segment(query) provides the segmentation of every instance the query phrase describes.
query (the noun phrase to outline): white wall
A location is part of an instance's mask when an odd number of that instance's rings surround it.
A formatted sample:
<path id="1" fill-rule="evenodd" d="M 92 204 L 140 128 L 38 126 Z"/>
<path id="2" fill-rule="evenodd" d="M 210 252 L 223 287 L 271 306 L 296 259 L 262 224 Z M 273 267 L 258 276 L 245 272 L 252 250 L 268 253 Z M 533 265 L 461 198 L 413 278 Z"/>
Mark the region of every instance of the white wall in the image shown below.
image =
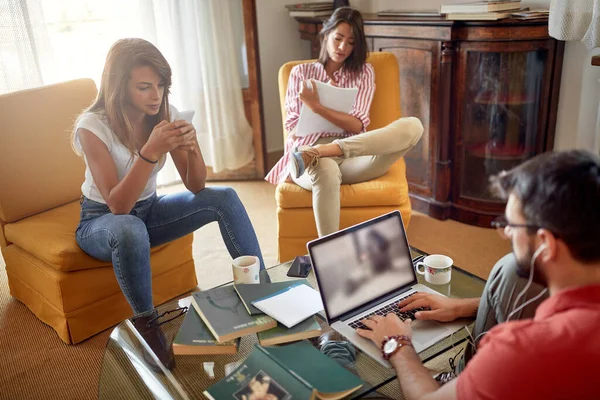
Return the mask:
<path id="1" fill-rule="evenodd" d="M 597 149 L 594 144 L 599 114 L 600 92 L 600 67 L 591 65 L 591 56 L 600 54 L 600 49 L 594 49 L 591 53 L 582 42 L 567 42 L 565 49 L 555 139 L 555 150 L 562 150 L 574 148 Z"/>
<path id="2" fill-rule="evenodd" d="M 257 5 L 257 13 L 266 140 L 267 151 L 281 150 L 283 146 L 280 109 L 277 85 L 277 71 L 282 64 L 291 60 L 310 58 L 310 46 L 308 41 L 300 40 L 297 22 L 288 16 L 284 4 L 299 2 L 295 0 L 274 1 L 270 0 L 258 0 Z M 600 48 L 590 52 L 581 42 L 567 42 L 565 49 L 555 139 L 555 149 L 560 150 L 572 148 L 592 148 L 599 118 L 600 88 L 600 67 L 591 66 L 592 54 L 600 54 Z M 350 0 L 351 5 L 366 13 L 371 13 L 386 9 L 421 10 L 435 10 L 443 3 L 457 3 L 465 0 L 421 0 L 413 4 L 413 0 Z M 523 0 L 523 5 L 533 8 L 548 8 L 551 0 Z M 313 2 L 319 0 L 306 0 Z"/>
<path id="3" fill-rule="evenodd" d="M 289 16 L 285 4 L 299 3 L 299 0 L 257 0 L 257 20 L 263 108 L 264 124 L 267 152 L 283 149 L 282 122 L 278 88 L 278 70 L 285 62 L 310 58 L 310 43 L 305 40 L 301 40 L 298 31 L 298 22 Z M 314 2 L 318 0 L 303 0 L 303 2 Z"/>

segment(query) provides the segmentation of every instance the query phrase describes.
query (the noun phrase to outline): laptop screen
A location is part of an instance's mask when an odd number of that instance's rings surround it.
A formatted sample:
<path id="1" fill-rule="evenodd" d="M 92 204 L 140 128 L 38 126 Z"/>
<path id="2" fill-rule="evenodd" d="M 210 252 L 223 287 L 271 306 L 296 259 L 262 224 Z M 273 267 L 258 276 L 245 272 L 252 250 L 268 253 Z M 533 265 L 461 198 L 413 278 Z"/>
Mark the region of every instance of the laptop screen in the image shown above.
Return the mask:
<path id="1" fill-rule="evenodd" d="M 312 263 L 316 274 L 323 301 L 329 321 L 403 287 L 416 282 L 416 277 L 400 213 L 396 211 L 373 219 L 311 242 L 308 245 Z"/>

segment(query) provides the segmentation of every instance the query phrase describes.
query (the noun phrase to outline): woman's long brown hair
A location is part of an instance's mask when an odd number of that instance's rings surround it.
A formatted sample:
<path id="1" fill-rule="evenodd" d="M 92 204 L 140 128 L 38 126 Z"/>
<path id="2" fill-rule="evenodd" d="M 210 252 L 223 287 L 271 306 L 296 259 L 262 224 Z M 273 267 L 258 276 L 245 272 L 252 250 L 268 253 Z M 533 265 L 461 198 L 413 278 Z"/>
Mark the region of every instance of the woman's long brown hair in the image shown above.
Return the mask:
<path id="1" fill-rule="evenodd" d="M 359 11 L 350 7 L 341 7 L 336 9 L 329 19 L 323 23 L 323 27 L 319 34 L 321 48 L 318 60 L 321 64 L 325 66 L 329 58 L 327 51 L 325 40 L 328 36 L 340 23 L 345 22 L 350 26 L 354 39 L 354 46 L 352 52 L 344 62 L 344 67 L 349 71 L 353 73 L 360 73 L 366 61 L 368 54 L 368 49 L 364 29 L 363 17 Z"/>
<path id="2" fill-rule="evenodd" d="M 132 156 L 136 153 L 136 145 L 131 122 L 124 111 L 129 101 L 127 89 L 132 69 L 142 66 L 149 66 L 158 74 L 164 85 L 163 97 L 158 114 L 153 116 L 146 116 L 146 123 L 149 131 L 162 120 L 170 121 L 168 96 L 171 83 L 171 68 L 161 52 L 151 43 L 145 40 L 137 38 L 121 39 L 114 43 L 108 52 L 101 80 L 100 88 L 97 97 L 92 105 L 81 114 L 88 112 L 96 113 L 106 117 L 108 124 L 122 144 L 131 152 Z M 75 131 L 73 131 L 71 140 L 74 144 Z"/>

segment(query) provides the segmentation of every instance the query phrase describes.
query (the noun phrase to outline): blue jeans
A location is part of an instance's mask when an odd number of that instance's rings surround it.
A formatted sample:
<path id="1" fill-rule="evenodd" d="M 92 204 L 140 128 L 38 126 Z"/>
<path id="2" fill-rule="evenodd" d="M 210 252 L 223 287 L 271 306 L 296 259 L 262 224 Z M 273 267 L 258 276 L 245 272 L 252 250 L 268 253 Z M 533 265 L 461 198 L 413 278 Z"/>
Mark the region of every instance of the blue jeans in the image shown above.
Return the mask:
<path id="1" fill-rule="evenodd" d="M 254 255 L 259 258 L 261 270 L 266 269 L 255 232 L 244 207 L 235 191 L 228 187 L 209 187 L 195 194 L 188 191 L 161 196 L 156 195 L 136 203 L 129 215 L 113 215 L 106 204 L 99 203 L 82 196 L 80 222 L 76 232 L 76 240 L 83 251 L 95 258 L 105 261 L 112 261 L 116 277 L 121 289 L 136 315 L 148 313 L 153 310 L 152 291 L 152 278 L 150 266 L 150 248 L 169 242 L 193 232 L 208 223 L 217 221 L 225 244 L 230 254 L 234 258 L 244 255 Z"/>

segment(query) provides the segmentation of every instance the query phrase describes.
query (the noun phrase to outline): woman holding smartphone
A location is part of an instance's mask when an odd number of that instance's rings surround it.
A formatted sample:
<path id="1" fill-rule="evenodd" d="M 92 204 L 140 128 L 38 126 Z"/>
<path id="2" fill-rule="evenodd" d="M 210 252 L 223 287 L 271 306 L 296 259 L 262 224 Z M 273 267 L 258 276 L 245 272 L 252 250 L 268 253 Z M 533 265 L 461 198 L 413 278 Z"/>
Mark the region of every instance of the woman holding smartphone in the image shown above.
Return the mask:
<path id="1" fill-rule="evenodd" d="M 98 95 L 93 104 L 77 118 L 71 141 L 76 152 L 84 157 L 86 168 L 81 200 L 81 219 L 76 231 L 77 244 L 90 256 L 105 261 L 112 261 L 116 277 L 122 291 L 135 314 L 134 322 L 166 367 L 174 366 L 171 349 L 158 329 L 151 329 L 149 322 L 156 316 L 152 296 L 152 277 L 150 265 L 150 248 L 182 237 L 213 221 L 218 222 L 222 237 L 231 256 L 253 255 L 259 258 L 262 270 L 265 266 L 255 232 L 244 207 L 233 189 L 226 187 L 205 187 L 207 172 L 193 124 L 179 118 L 177 110 L 169 104 L 168 94 L 171 83 L 171 67 L 155 45 L 141 39 L 122 39 L 114 43 L 107 56 Z M 156 194 L 156 178 L 165 161 L 168 152 L 171 156 L 187 191 L 160 196 Z"/>
<path id="2" fill-rule="evenodd" d="M 416 117 L 400 118 L 382 129 L 365 132 L 370 122 L 369 113 L 375 89 L 375 76 L 373 66 L 367 62 L 367 48 L 362 16 L 359 11 L 349 7 L 342 7 L 335 10 L 329 20 L 324 23 L 320 33 L 321 51 L 317 62 L 297 65 L 291 71 L 286 95 L 285 106 L 287 114 L 284 126 L 288 132 L 284 155 L 264 179 L 274 184 L 286 181 L 293 182 L 307 190 L 311 190 L 316 224 L 319 236 L 323 236 L 339 230 L 340 210 L 340 185 L 357 183 L 371 180 L 385 174 L 392 165 L 417 143 L 423 132 L 423 126 Z M 320 103 L 316 85 L 308 85 L 308 80 L 316 80 L 345 88 L 359 88 L 352 110 L 348 114 L 325 107 Z M 344 133 L 317 132 L 301 137 L 294 136 L 299 119 L 300 111 L 303 106 L 343 129 Z"/>

